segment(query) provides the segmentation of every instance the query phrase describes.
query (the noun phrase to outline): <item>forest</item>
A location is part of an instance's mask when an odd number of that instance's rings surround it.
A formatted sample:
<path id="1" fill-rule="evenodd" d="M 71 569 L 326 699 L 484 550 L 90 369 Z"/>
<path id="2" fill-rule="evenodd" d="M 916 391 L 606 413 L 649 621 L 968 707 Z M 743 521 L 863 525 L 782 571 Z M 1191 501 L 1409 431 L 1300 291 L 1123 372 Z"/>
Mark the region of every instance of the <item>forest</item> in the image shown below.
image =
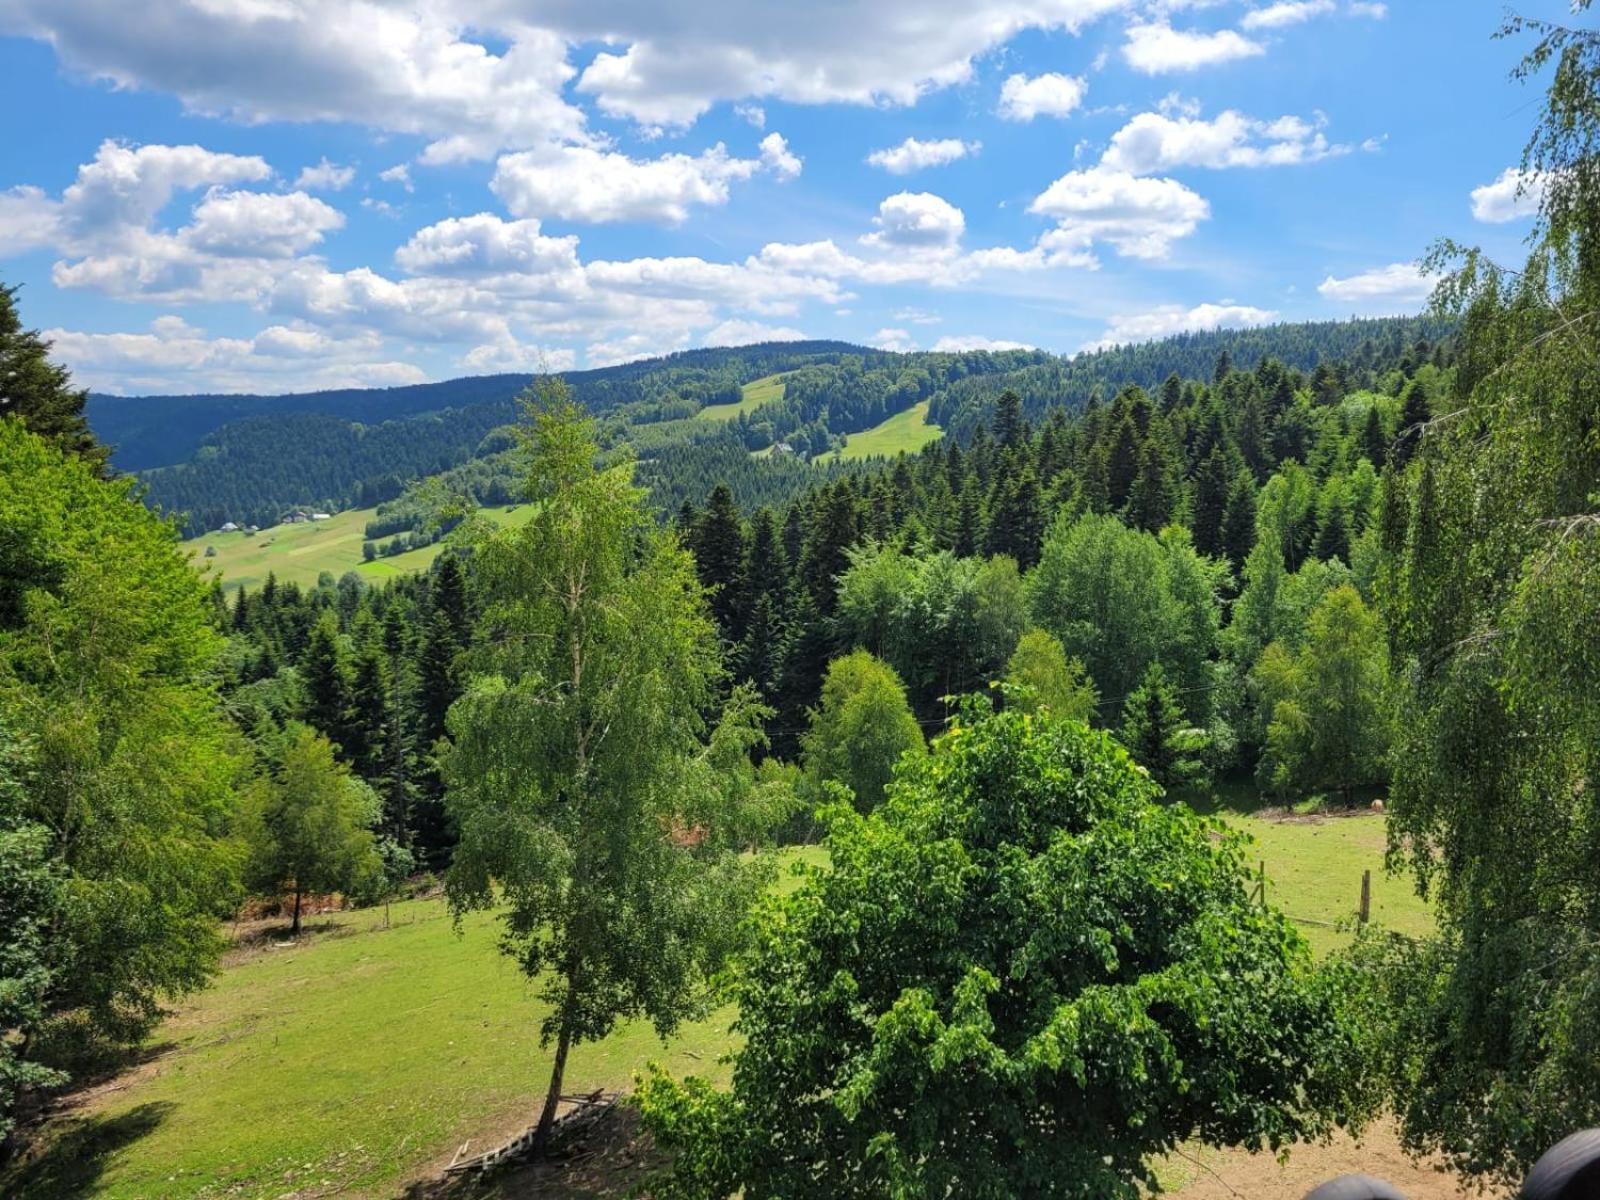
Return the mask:
<path id="1" fill-rule="evenodd" d="M 7 287 L 0 300 L 0 1163 L 25 1162 L 56 1097 L 130 1062 L 174 1005 L 214 982 L 242 911 L 269 909 L 292 940 L 330 897 L 371 909 L 436 885 L 457 931 L 487 914 L 498 952 L 543 1006 L 534 1149 L 555 1139 L 572 1055 L 638 1022 L 664 1039 L 729 1010 L 728 1072 L 643 1066 L 630 1105 L 658 1151 L 644 1186 L 655 1197 L 1143 1196 L 1161 1187 L 1156 1161 L 1187 1146 L 1274 1151 L 1391 1118 L 1407 1153 L 1431 1156 L 1465 1182 L 1510 1188 L 1561 1138 L 1600 1123 L 1600 801 L 1600 382 L 1592 362 L 1600 294 L 1600 53 L 1592 36 L 1537 25 L 1525 71 L 1557 64 L 1524 164 L 1548 181 L 1526 262 L 1513 269 L 1446 242 L 1427 261 L 1438 285 L 1428 316 L 1198 335 L 1064 359 L 1029 351 L 897 355 L 831 343 L 766 344 L 523 382 L 513 396 L 413 395 L 406 416 L 365 426 L 361 397 L 332 394 L 320 411 L 218 397 L 166 447 L 72 383 Z M 1326 955 L 1260 890 L 1244 837 L 1189 803 L 1219 786 L 1250 789 L 1289 810 L 1386 811 L 1388 865 L 1434 907 L 1427 937 L 1366 924 Z M 182 534 L 305 500 L 380 505 L 368 541 L 420 533 L 443 547 L 426 573 L 225 589 L 178 550 Z M 807 458 L 923 400 L 946 435 L 913 454 L 829 466 Z M 781 373 L 781 396 L 694 431 L 695 413 Z M 497 526 L 474 503 L 528 503 L 527 522 Z M 117 459 L 119 429 L 149 469 Z M 778 861 L 809 852 L 781 887 Z M 753 457 L 780 439 L 801 454 Z"/>

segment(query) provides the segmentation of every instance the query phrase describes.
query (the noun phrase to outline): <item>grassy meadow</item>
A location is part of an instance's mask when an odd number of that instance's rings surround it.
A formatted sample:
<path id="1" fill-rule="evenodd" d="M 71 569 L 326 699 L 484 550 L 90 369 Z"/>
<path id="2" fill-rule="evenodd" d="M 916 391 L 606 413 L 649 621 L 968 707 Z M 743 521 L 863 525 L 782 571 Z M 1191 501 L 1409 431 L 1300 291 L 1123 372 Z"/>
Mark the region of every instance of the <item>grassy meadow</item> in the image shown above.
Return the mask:
<path id="1" fill-rule="evenodd" d="M 250 535 L 241 531 L 230 533 L 211 532 L 184 542 L 182 547 L 193 554 L 196 566 L 212 575 L 221 575 L 225 588 L 259 587 L 271 572 L 280 582 L 312 587 L 324 570 L 338 577 L 352 570 L 374 582 L 425 569 L 440 552 L 438 543 L 367 563 L 362 559 L 366 524 L 376 516 L 375 508 L 342 511 L 323 521 L 275 526 Z M 532 515 L 530 505 L 486 508 L 483 515 L 501 525 L 520 525 Z M 216 549 L 214 557 L 203 557 L 208 546 Z"/>
<path id="2" fill-rule="evenodd" d="M 529 1125 L 548 1077 L 548 1053 L 539 1046 L 538 1027 L 548 1008 L 510 962 L 497 954 L 494 918 L 474 915 L 456 932 L 441 900 L 396 904 L 387 929 L 381 909 L 312 918 L 313 934 L 298 944 L 267 939 L 235 953 L 212 988 L 184 1003 L 152 1037 L 146 1061 L 106 1085 L 91 1089 L 49 1129 L 37 1156 L 0 1178 L 0 1193 L 10 1200 L 236 1198 L 243 1200 L 330 1195 L 394 1198 L 410 1180 L 436 1174 L 464 1141 L 476 1153 Z M 1253 836 L 1267 871 L 1269 899 L 1299 920 L 1318 954 L 1347 942 L 1363 869 L 1373 870 L 1373 918 L 1404 933 L 1426 933 L 1432 917 L 1405 880 L 1382 875 L 1384 817 L 1266 817 L 1236 804 L 1218 813 Z M 629 1087 L 635 1072 L 654 1059 L 676 1072 L 724 1078 L 731 1012 L 724 1009 L 663 1045 L 648 1025 L 628 1024 L 603 1042 L 574 1049 L 566 1081 L 570 1091 Z M 806 847 L 787 856 L 821 862 L 821 851 Z"/>
<path id="3" fill-rule="evenodd" d="M 784 374 L 775 374 L 744 384 L 742 388 L 742 400 L 732 403 L 706 406 L 696 413 L 694 419 L 702 421 L 721 421 L 735 419 L 741 414 L 750 414 L 762 405 L 771 401 L 782 399 L 784 392 Z"/>
<path id="4" fill-rule="evenodd" d="M 915 453 L 928 443 L 942 437 L 942 429 L 928 420 L 929 401 L 925 400 L 895 415 L 870 429 L 849 435 L 846 445 L 836 453 L 835 460 L 856 460 L 877 456 L 892 457 L 902 452 Z"/>

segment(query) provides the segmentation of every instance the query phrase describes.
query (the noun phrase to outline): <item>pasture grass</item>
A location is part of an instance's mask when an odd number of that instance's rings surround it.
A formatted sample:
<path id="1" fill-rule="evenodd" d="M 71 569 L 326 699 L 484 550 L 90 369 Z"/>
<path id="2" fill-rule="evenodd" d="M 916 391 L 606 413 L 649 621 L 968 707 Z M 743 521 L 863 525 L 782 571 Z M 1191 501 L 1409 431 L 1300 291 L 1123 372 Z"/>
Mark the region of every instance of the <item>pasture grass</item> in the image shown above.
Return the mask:
<path id="1" fill-rule="evenodd" d="M 724 404 L 705 406 L 695 414 L 694 420 L 705 421 L 722 421 L 735 419 L 741 414 L 751 414 L 762 405 L 783 398 L 785 387 L 784 380 L 786 372 L 764 377 L 742 385 L 742 397 L 740 401 Z"/>
<path id="2" fill-rule="evenodd" d="M 314 586 L 324 570 L 338 577 L 352 570 L 372 582 L 427 569 L 442 548 L 438 543 L 367 563 L 362 558 L 366 524 L 376 516 L 375 507 L 334 513 L 328 520 L 275 526 L 250 535 L 241 531 L 229 533 L 211 532 L 181 543 L 184 550 L 192 553 L 195 566 L 210 577 L 220 575 L 226 590 L 240 587 L 259 588 L 271 572 L 280 583 L 295 583 L 303 587 Z M 487 507 L 482 514 L 500 525 L 524 524 L 532 515 L 531 505 Z M 203 556 L 207 547 L 215 547 L 216 554 L 209 558 Z"/>
<path id="3" fill-rule="evenodd" d="M 21 1200 L 193 1198 L 333 1195 L 395 1197 L 410 1179 L 436 1174 L 464 1141 L 476 1153 L 518 1132 L 535 1118 L 550 1064 L 538 1030 L 549 1009 L 512 963 L 496 952 L 497 924 L 488 913 L 468 917 L 457 932 L 439 899 L 396 904 L 388 928 L 381 909 L 314 917 L 311 937 L 240 952 L 210 989 L 184 1003 L 152 1037 L 149 1061 L 85 1096 L 47 1130 L 40 1153 L 0 1177 L 0 1195 Z M 1406 880 L 1383 875 L 1384 817 L 1368 814 L 1324 818 L 1266 813 L 1246 791 L 1190 798 L 1255 838 L 1252 860 L 1265 860 L 1268 899 L 1298 920 L 1319 955 L 1346 943 L 1364 868 L 1373 870 L 1373 918 L 1404 933 L 1426 934 L 1433 920 Z M 601 1042 L 574 1048 L 567 1077 L 568 1091 L 629 1088 L 635 1073 L 653 1059 L 675 1072 L 725 1081 L 732 1012 L 724 1008 L 663 1044 L 647 1024 L 629 1023 Z M 786 850 L 789 861 L 825 862 L 820 847 Z M 797 886 L 789 873 L 777 886 Z"/>
<path id="4" fill-rule="evenodd" d="M 927 444 L 943 436 L 940 427 L 928 421 L 929 401 L 925 400 L 865 431 L 849 435 L 845 446 L 831 457 L 832 461 L 858 460 L 876 456 L 893 457 L 901 452 L 915 453 Z"/>

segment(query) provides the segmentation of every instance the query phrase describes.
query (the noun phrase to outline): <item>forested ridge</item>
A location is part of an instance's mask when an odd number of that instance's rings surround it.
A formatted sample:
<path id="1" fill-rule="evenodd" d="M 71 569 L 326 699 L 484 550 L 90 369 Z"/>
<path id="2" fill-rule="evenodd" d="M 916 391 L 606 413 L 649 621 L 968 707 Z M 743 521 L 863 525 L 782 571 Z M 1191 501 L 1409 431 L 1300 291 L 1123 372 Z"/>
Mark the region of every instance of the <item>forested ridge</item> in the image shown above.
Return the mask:
<path id="1" fill-rule="evenodd" d="M 984 421 L 1001 391 L 1016 390 L 1034 418 L 1056 405 L 1074 409 L 1132 383 L 1151 388 L 1171 374 L 1200 378 L 1223 350 L 1248 367 L 1268 356 L 1308 372 L 1320 363 L 1346 361 L 1357 370 L 1438 329 L 1426 321 L 1390 319 L 1318 323 L 1186 335 L 1145 345 L 1107 349 L 1066 359 L 1031 351 L 895 354 L 832 343 L 795 343 L 701 351 L 566 376 L 576 398 L 603 421 L 599 436 L 602 447 L 632 446 L 643 460 L 658 504 L 665 513 L 722 479 L 749 501 L 785 501 L 805 474 L 782 462 L 765 472 L 738 462 L 736 450 L 763 451 L 778 441 L 801 460 L 821 457 L 854 435 L 926 399 L 932 421 L 963 442 Z M 410 484 L 504 447 L 504 438 L 487 437 L 515 419 L 514 397 L 530 378 L 506 375 L 387 390 L 276 397 L 93 397 L 88 410 L 100 438 L 116 446 L 119 432 L 131 440 L 113 456 L 118 467 L 140 470 L 151 505 L 180 515 L 190 537 L 225 523 L 267 526 L 295 507 L 334 511 L 392 500 Z M 781 374 L 781 394 L 725 423 L 693 420 L 708 405 L 738 403 L 743 383 Z"/>

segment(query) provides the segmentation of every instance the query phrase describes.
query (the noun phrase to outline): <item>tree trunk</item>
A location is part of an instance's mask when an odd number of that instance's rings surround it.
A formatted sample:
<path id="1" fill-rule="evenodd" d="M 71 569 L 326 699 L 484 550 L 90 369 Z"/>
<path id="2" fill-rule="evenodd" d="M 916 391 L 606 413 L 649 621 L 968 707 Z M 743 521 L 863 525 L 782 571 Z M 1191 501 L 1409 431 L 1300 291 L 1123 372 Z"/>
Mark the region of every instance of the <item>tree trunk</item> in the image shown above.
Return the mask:
<path id="1" fill-rule="evenodd" d="M 563 1008 L 560 1031 L 547 1094 L 535 1133 L 534 1146 L 542 1149 L 548 1142 L 560 1102 L 567 1060 L 572 1040 L 572 1009 L 575 1003 L 578 985 L 578 973 L 576 969 L 570 972 L 567 995 Z"/>
<path id="2" fill-rule="evenodd" d="M 293 936 L 298 937 L 301 931 L 302 892 L 296 887 L 291 932 Z"/>

